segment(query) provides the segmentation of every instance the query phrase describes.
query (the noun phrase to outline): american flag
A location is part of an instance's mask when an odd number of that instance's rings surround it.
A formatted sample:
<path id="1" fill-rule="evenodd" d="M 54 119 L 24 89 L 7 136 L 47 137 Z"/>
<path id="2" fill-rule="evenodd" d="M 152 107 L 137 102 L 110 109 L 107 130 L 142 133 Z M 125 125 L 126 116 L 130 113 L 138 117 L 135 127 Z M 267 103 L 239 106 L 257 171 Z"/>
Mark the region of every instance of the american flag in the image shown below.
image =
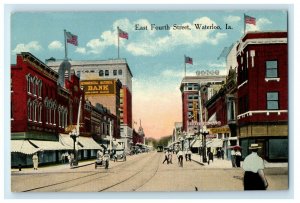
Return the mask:
<path id="1" fill-rule="evenodd" d="M 71 32 L 66 32 L 67 43 L 73 44 L 74 46 L 78 46 L 78 37 L 77 36 L 72 34 Z"/>
<path id="2" fill-rule="evenodd" d="M 128 40 L 128 33 L 118 28 L 118 33 L 119 37 L 124 38 Z"/>
<path id="3" fill-rule="evenodd" d="M 245 24 L 251 24 L 256 25 L 256 18 L 246 15 L 244 17 Z"/>
<path id="4" fill-rule="evenodd" d="M 192 58 L 185 56 L 185 63 L 192 64 L 193 64 L 193 62 Z"/>

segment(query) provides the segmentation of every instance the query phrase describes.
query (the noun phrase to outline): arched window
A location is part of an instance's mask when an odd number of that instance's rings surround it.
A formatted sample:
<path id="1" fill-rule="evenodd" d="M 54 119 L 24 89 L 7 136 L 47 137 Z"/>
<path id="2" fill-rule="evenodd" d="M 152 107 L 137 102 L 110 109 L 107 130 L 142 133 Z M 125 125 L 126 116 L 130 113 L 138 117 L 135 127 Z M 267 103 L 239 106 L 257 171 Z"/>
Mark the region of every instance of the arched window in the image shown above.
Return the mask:
<path id="1" fill-rule="evenodd" d="M 66 108 L 65 110 L 65 123 L 64 128 L 66 128 L 68 123 L 67 117 L 68 119 L 68 113 Z"/>
<path id="2" fill-rule="evenodd" d="M 28 74 L 26 75 L 27 85 L 27 92 L 30 93 L 31 93 L 31 79 L 30 74 Z"/>
<path id="3" fill-rule="evenodd" d="M 33 121 L 36 122 L 37 122 L 37 104 L 35 101 L 33 104 L 33 113 L 34 111 L 33 116 Z"/>
<path id="4" fill-rule="evenodd" d="M 55 100 L 54 104 L 53 109 L 54 107 L 53 112 L 54 110 L 53 117 L 53 122 L 56 127 L 56 118 L 57 104 Z"/>
<path id="5" fill-rule="evenodd" d="M 34 78 L 31 78 L 31 84 L 32 94 L 35 95 L 36 95 L 36 90 L 35 85 L 36 81 L 35 83 L 36 79 L 36 77 L 32 77 Z"/>
<path id="6" fill-rule="evenodd" d="M 39 113 L 38 115 L 39 115 L 38 119 L 39 123 L 42 123 L 42 103 L 39 103 L 39 111 L 38 109 Z"/>
<path id="7" fill-rule="evenodd" d="M 61 110 L 59 105 L 58 112 L 58 124 L 60 128 L 61 126 Z"/>
<path id="8" fill-rule="evenodd" d="M 30 100 L 28 100 L 27 105 L 27 111 L 28 121 L 31 121 L 31 104 Z"/>

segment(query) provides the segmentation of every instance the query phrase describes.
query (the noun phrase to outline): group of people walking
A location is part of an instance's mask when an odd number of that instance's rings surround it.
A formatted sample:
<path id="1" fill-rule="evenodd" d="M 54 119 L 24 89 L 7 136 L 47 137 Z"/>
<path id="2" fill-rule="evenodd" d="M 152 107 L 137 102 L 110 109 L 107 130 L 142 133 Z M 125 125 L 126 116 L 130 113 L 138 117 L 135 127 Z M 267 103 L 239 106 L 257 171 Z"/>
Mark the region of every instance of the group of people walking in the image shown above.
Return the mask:
<path id="1" fill-rule="evenodd" d="M 192 153 L 189 149 L 185 151 L 185 154 L 180 148 L 176 153 L 176 154 L 178 161 L 178 165 L 181 167 L 183 167 L 183 159 L 185 155 L 186 162 L 187 161 L 191 161 L 191 157 Z M 166 161 L 167 163 L 168 164 L 172 164 L 172 154 L 173 154 L 171 150 L 166 150 L 165 153 L 165 157 L 163 163 L 163 165 Z"/>

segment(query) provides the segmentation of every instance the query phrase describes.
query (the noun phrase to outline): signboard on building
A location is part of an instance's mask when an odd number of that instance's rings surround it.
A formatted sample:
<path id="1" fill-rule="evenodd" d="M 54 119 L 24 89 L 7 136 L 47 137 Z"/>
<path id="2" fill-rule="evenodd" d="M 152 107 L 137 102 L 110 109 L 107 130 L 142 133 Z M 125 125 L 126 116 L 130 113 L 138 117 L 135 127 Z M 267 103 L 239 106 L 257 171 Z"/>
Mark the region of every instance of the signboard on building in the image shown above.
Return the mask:
<path id="1" fill-rule="evenodd" d="M 82 80 L 84 81 L 80 81 L 80 84 L 83 89 L 83 90 L 85 93 L 85 95 L 114 95 L 116 92 L 116 88 L 115 80 Z"/>
<path id="2" fill-rule="evenodd" d="M 196 71 L 196 75 L 199 76 L 215 76 L 220 74 L 220 71 L 218 70 L 203 70 L 199 71 Z"/>
<path id="3" fill-rule="evenodd" d="M 218 128 L 209 128 L 209 130 L 212 134 L 223 133 L 230 133 L 230 129 L 227 127 L 222 127 Z"/>

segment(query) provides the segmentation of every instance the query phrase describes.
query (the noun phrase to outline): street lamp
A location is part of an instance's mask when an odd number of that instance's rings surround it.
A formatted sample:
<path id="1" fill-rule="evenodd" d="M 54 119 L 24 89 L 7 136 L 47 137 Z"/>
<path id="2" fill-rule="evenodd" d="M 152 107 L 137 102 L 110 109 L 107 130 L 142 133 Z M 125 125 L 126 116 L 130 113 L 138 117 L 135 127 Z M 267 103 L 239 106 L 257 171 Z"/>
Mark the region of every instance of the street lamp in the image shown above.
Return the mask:
<path id="1" fill-rule="evenodd" d="M 77 166 L 78 164 L 77 156 L 77 152 L 75 146 L 76 140 L 78 136 L 77 135 L 76 131 L 74 130 L 68 134 L 71 136 L 69 137 L 73 139 L 73 151 L 74 159 L 69 161 L 72 161 L 72 166 Z"/>
<path id="2" fill-rule="evenodd" d="M 203 154 L 202 152 L 203 163 L 206 163 L 207 162 L 206 149 L 206 136 L 209 134 L 208 131 L 201 129 L 200 128 L 200 132 L 202 135 L 202 146 Z"/>

